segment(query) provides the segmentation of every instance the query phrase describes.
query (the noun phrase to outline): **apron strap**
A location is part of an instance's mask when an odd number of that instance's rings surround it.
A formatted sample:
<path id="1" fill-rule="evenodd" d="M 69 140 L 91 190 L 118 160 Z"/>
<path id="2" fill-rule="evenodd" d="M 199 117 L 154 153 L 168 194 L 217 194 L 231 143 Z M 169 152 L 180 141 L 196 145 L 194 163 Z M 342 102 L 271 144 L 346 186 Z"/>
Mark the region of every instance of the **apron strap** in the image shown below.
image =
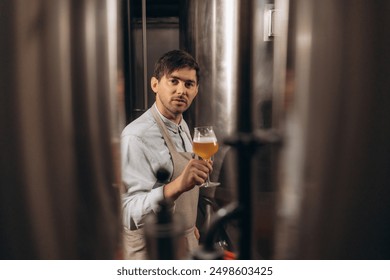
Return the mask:
<path id="1" fill-rule="evenodd" d="M 153 105 L 151 109 L 152 114 L 157 123 L 157 124 L 164 139 L 167 145 L 170 152 L 172 153 L 177 151 L 169 135 L 165 125 L 161 119 L 161 118 L 157 110 L 155 105 Z"/>

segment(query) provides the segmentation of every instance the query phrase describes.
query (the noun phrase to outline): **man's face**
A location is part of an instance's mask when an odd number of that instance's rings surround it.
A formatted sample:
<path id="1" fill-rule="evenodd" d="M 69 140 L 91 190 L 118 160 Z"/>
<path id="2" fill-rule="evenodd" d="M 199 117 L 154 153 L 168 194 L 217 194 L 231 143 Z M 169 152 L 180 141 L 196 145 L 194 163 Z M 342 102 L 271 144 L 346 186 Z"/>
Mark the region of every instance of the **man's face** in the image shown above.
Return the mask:
<path id="1" fill-rule="evenodd" d="M 196 78 L 196 70 L 188 68 L 184 68 L 175 71 L 168 75 L 164 75 L 159 81 L 153 77 L 151 83 L 152 90 L 156 93 L 156 103 L 159 110 L 165 117 L 176 122 L 180 122 L 182 113 L 188 109 L 198 92 L 198 86 Z"/>

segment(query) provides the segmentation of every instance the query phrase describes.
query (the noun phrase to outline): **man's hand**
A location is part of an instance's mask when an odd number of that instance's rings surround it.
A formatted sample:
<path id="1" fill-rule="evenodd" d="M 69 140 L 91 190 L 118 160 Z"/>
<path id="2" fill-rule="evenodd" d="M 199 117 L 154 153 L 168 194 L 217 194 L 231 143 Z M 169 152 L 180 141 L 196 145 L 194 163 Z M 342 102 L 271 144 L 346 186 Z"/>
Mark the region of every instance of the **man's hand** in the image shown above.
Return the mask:
<path id="1" fill-rule="evenodd" d="M 192 189 L 197 185 L 203 184 L 207 178 L 209 173 L 212 171 L 212 167 L 211 163 L 201 160 L 191 159 L 180 175 L 174 180 L 168 184 L 164 186 L 164 198 L 170 198 L 176 200 L 181 194 Z"/>

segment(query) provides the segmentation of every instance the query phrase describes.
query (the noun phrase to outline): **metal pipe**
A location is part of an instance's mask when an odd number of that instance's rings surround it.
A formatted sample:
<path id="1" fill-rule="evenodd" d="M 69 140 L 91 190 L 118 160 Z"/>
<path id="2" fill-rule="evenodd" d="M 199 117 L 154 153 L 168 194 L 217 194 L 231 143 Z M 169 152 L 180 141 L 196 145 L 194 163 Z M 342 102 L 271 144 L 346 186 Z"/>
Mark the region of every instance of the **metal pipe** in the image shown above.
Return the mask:
<path id="1" fill-rule="evenodd" d="M 252 91 L 253 81 L 252 64 L 253 48 L 252 44 L 253 40 L 252 34 L 253 18 L 253 1 L 248 1 L 246 5 L 239 5 L 238 36 L 238 53 L 239 61 L 238 59 L 237 83 L 240 87 L 240 102 L 237 103 L 237 112 L 238 134 L 241 139 L 240 144 L 236 145 L 237 151 L 238 187 L 238 200 L 241 211 L 240 227 L 241 231 L 239 241 L 239 259 L 252 259 L 253 230 L 252 232 L 253 223 L 252 219 L 253 215 L 252 204 L 253 191 L 252 184 L 252 174 L 251 170 L 253 151 L 250 145 L 252 143 L 246 141 L 252 137 Z"/>
<path id="2" fill-rule="evenodd" d="M 207 251 L 211 251 L 215 249 L 215 238 L 221 228 L 229 221 L 241 217 L 241 213 L 240 209 L 237 204 L 238 203 L 233 202 L 225 207 L 220 209 L 212 216 L 212 220 L 211 220 L 204 243 L 204 249 Z"/>
<path id="3" fill-rule="evenodd" d="M 144 88 L 143 86 L 144 100 L 144 110 L 146 111 L 148 108 L 148 93 L 149 83 L 147 73 L 148 69 L 147 64 L 147 54 L 148 56 L 147 49 L 147 25 L 146 4 L 146 0 L 142 0 L 142 37 L 143 57 L 143 82 Z"/>

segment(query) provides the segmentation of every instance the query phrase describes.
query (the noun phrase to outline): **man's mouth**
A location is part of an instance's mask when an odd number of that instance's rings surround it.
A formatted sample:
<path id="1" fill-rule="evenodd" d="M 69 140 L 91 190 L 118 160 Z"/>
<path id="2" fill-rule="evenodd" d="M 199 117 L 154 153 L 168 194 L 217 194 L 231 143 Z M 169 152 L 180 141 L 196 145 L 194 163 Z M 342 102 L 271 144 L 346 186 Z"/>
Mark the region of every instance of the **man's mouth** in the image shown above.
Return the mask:
<path id="1" fill-rule="evenodd" d="M 172 100 L 175 101 L 181 103 L 187 104 L 187 100 L 183 98 L 176 98 Z"/>

